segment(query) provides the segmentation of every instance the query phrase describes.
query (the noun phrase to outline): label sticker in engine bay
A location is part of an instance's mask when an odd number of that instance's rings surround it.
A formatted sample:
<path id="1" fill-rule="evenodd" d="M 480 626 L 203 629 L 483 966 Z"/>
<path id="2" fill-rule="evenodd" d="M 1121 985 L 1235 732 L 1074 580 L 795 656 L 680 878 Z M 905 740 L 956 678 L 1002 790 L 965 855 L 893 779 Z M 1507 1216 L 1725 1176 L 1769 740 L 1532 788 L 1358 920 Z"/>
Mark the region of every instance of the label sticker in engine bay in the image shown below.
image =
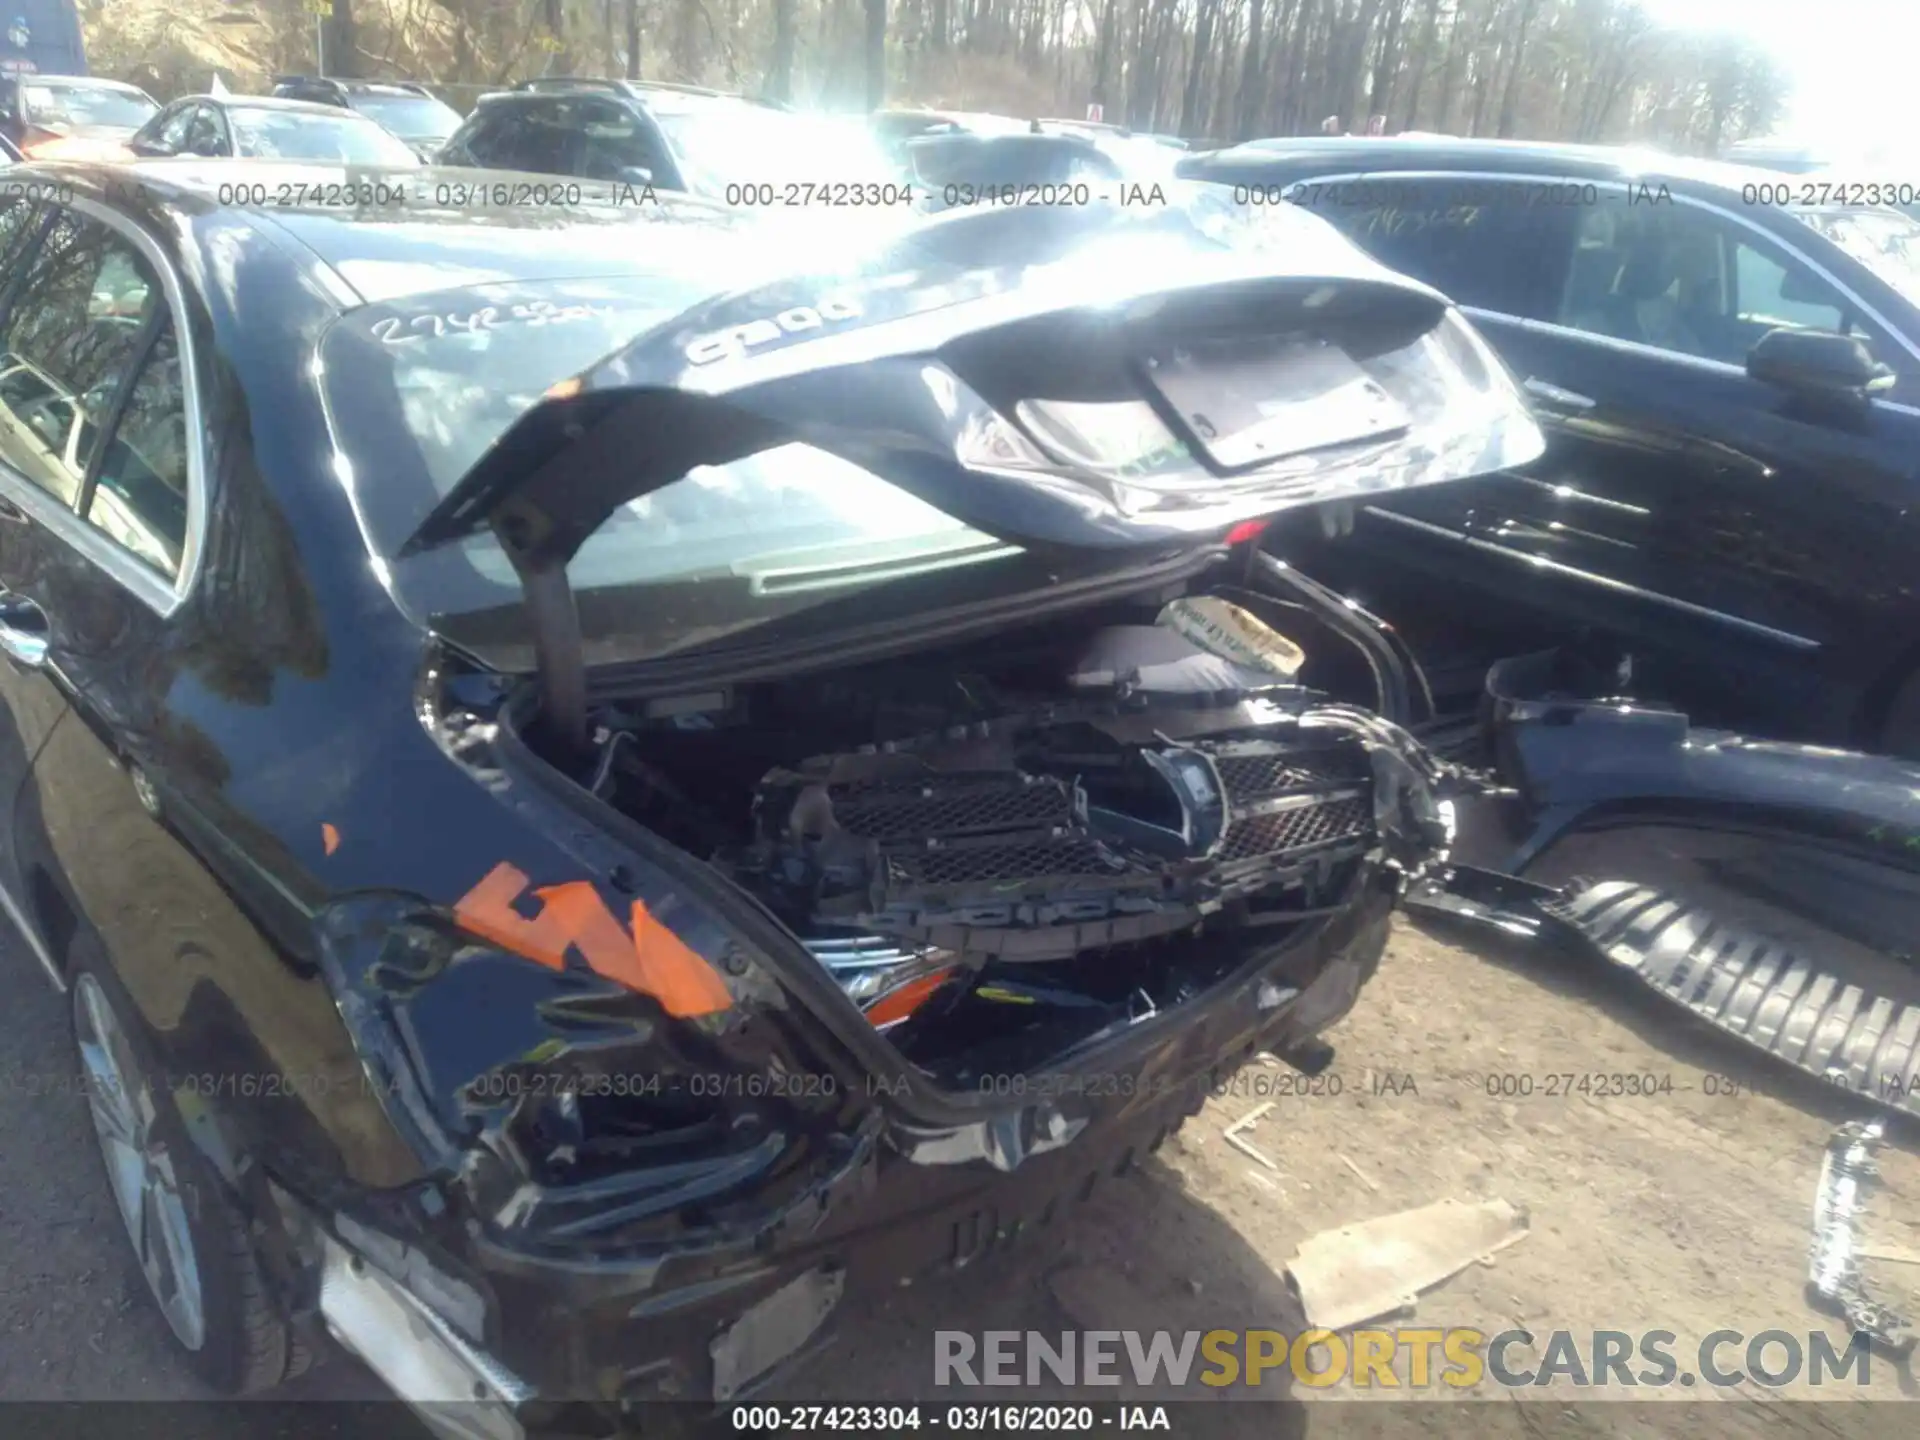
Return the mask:
<path id="1" fill-rule="evenodd" d="M 1155 622 L 1173 631 L 1210 654 L 1292 681 L 1307 660 L 1303 649 L 1289 638 L 1272 629 L 1244 608 L 1213 596 L 1184 597 L 1166 605 Z"/>

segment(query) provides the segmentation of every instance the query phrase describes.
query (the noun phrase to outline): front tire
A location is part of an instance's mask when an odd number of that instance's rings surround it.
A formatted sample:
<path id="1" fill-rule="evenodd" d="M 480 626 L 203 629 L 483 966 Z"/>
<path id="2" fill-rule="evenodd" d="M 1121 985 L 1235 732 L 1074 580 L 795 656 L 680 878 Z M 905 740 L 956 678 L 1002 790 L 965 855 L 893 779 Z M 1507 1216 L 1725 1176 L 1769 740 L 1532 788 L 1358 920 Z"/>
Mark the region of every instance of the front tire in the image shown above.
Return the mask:
<path id="1" fill-rule="evenodd" d="M 74 1032 L 93 1123 L 112 1199 L 133 1247 L 135 1261 L 186 1363 L 201 1381 L 224 1396 L 268 1390 L 301 1369 L 305 1355 L 270 1295 L 248 1236 L 246 1221 L 188 1135 L 167 1087 L 154 1081 L 163 1073 L 130 1018 L 133 1008 L 109 973 L 84 963 L 73 972 L 72 999 Z"/>

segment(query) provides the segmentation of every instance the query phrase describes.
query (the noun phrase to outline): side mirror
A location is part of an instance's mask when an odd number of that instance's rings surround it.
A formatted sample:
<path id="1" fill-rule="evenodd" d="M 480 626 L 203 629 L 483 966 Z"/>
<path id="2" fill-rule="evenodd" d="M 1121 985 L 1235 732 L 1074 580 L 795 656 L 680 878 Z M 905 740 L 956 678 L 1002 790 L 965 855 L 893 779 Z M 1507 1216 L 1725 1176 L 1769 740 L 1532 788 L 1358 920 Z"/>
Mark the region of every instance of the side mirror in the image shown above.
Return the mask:
<path id="1" fill-rule="evenodd" d="M 620 169 L 619 178 L 624 183 L 643 187 L 653 185 L 654 173 L 650 168 L 641 166 L 625 166 Z"/>
<path id="2" fill-rule="evenodd" d="M 1827 331 L 1782 327 L 1767 332 L 1749 351 L 1745 367 L 1750 377 L 1793 394 L 1819 399 L 1863 402 L 1891 388 L 1897 378 L 1891 368 L 1875 360 L 1866 342 L 1858 337 Z"/>

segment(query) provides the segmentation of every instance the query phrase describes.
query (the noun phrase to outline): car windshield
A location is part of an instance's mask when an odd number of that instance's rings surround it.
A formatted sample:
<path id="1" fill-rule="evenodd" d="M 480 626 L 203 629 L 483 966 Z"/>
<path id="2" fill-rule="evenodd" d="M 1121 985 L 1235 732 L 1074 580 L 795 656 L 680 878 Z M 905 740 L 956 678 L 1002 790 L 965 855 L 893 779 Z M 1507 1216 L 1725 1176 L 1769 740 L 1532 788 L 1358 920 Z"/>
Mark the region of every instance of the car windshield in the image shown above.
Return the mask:
<path id="1" fill-rule="evenodd" d="M 591 660 L 653 656 L 715 641 L 782 616 L 889 583 L 1020 554 L 850 463 L 808 447 L 790 444 L 729 465 L 701 468 L 623 507 L 589 539 L 569 567 Z M 375 550 L 391 559 L 429 510 L 549 386 L 583 369 L 712 291 L 712 279 L 643 294 L 618 281 L 486 286 L 356 312 L 337 323 L 323 344 L 329 409 L 337 443 L 357 476 L 377 477 L 356 498 Z M 394 574 L 403 598 L 424 614 L 490 616 L 482 637 L 518 647 L 520 587 L 505 554 L 488 534 L 398 563 Z"/>
<path id="2" fill-rule="evenodd" d="M 357 115 L 241 107 L 228 107 L 238 153 L 244 157 L 326 161 L 365 165 L 418 165 L 418 158 L 405 143 L 373 122 Z"/>
<path id="3" fill-rule="evenodd" d="M 22 116 L 28 123 L 45 126 L 61 125 L 76 128 L 138 128 L 159 110 L 158 104 L 142 93 L 110 86 L 70 84 L 26 84 L 22 90 Z"/>
<path id="4" fill-rule="evenodd" d="M 366 115 L 397 135 L 413 138 L 444 138 L 451 135 L 461 122 L 459 114 L 439 100 L 425 96 L 358 91 L 351 96 L 353 108 Z"/>
<path id="5" fill-rule="evenodd" d="M 1796 216 L 1877 276 L 1912 304 L 1920 305 L 1920 222 L 1910 216 L 1889 210 L 1864 208 L 1828 208 L 1799 211 Z"/>
<path id="6" fill-rule="evenodd" d="M 728 184 L 825 180 L 831 182 L 885 180 L 895 172 L 878 143 L 862 123 L 832 117 L 799 115 L 729 98 L 657 101 L 649 97 L 648 109 L 670 140 L 695 189 L 716 192 Z"/>

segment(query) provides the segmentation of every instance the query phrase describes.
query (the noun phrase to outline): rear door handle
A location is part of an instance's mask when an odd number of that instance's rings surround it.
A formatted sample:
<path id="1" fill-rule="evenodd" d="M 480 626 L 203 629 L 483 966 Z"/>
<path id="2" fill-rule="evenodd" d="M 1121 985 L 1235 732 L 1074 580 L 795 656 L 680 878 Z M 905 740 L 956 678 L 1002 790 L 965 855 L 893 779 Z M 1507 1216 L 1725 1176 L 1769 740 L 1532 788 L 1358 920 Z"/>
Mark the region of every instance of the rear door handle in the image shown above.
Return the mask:
<path id="1" fill-rule="evenodd" d="M 45 664 L 48 648 L 46 615 L 37 604 L 20 596 L 0 594 L 0 650 L 12 664 L 21 669 L 39 669 Z"/>
<path id="2" fill-rule="evenodd" d="M 1526 393 L 1550 408 L 1560 410 L 1584 411 L 1594 409 L 1597 403 L 1593 398 L 1558 386 L 1535 377 L 1529 377 L 1522 384 Z"/>
<path id="3" fill-rule="evenodd" d="M 15 523 L 26 523 L 28 519 L 27 513 L 12 501 L 0 496 L 0 521 Z"/>

